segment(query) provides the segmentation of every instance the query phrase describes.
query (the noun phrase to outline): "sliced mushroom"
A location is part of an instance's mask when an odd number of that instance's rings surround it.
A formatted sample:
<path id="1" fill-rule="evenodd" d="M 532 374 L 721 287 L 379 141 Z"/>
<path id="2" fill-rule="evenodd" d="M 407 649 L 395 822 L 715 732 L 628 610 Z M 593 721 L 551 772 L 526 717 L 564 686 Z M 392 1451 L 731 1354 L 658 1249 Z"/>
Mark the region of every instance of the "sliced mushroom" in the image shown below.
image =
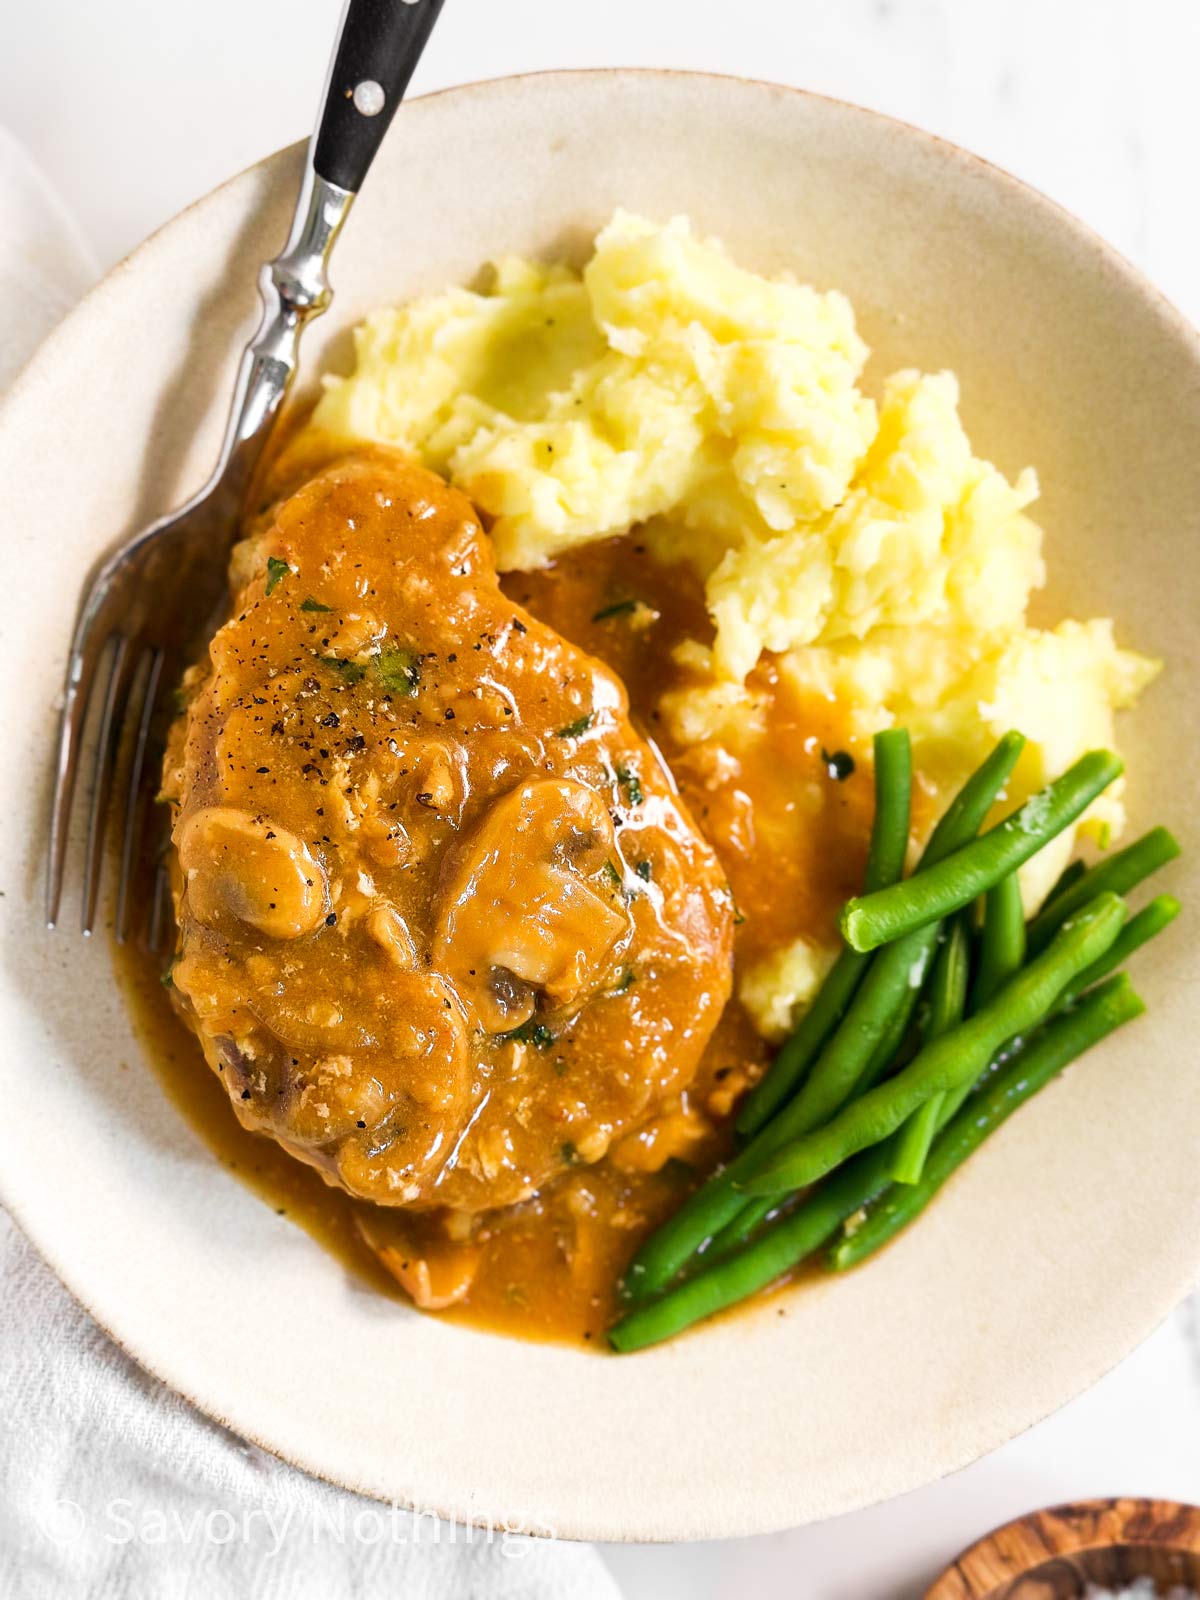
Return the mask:
<path id="1" fill-rule="evenodd" d="M 269 937 L 282 940 L 297 939 L 313 931 L 325 916 L 327 887 L 323 868 L 298 835 L 238 808 L 216 806 L 199 810 L 186 817 L 178 829 L 176 840 L 190 912 L 201 924 L 218 930 L 234 922 L 246 923 Z"/>
<path id="2" fill-rule="evenodd" d="M 598 793 L 566 779 L 532 779 L 511 790 L 490 809 L 465 844 L 441 898 L 434 950 L 435 966 L 451 974 L 460 993 L 471 1002 L 488 1032 L 505 1032 L 531 1014 L 528 989 L 542 990 L 553 1006 L 571 1006 L 601 987 L 614 971 L 619 948 L 630 938 L 633 924 L 620 894 L 619 857 L 609 813 Z"/>

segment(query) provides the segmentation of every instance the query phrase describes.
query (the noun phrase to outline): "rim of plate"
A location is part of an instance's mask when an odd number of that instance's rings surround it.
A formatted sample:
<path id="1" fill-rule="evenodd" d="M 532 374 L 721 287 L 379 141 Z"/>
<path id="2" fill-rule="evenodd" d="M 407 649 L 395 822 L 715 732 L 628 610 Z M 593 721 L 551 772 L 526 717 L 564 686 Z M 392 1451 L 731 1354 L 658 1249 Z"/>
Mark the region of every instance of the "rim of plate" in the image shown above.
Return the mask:
<path id="1" fill-rule="evenodd" d="M 475 98 L 497 90 L 560 80 L 677 79 L 739 85 L 824 104 L 896 130 L 964 169 L 984 170 L 991 181 L 1020 195 L 1024 203 L 1048 215 L 1098 258 L 1102 268 L 1138 291 L 1172 327 L 1173 334 L 1187 344 L 1200 368 L 1200 330 L 1138 266 L 1071 210 L 998 164 L 913 122 L 840 97 L 794 85 L 739 74 L 666 67 L 609 66 L 543 69 L 470 80 L 408 98 L 404 105 L 416 107 L 451 98 Z M 0 1203 L 73 1299 L 131 1361 L 206 1416 L 286 1465 L 330 1485 L 387 1505 L 388 1498 L 368 1484 L 332 1474 L 300 1449 L 285 1450 L 232 1416 L 180 1372 L 162 1352 L 142 1349 L 135 1332 L 115 1330 L 120 1314 L 74 1287 L 70 1258 L 45 1244 L 22 1202 L 7 1192 L 5 1170 L 0 1166 Z M 983 1451 L 965 1444 L 937 1473 L 869 1492 L 812 1520 L 820 1521 L 866 1509 L 952 1475 L 1048 1419 L 1112 1371 L 1163 1323 L 1200 1281 L 1200 1249 L 1193 1268 L 1162 1292 L 1135 1332 L 1123 1335 L 1116 1351 L 1083 1369 L 1062 1397 L 1020 1426 L 1001 1426 Z M 109 268 L 44 339 L 0 395 L 0 430 L 77 320 L 93 315 L 128 271 L 153 258 L 163 239 L 177 224 L 276 159 L 307 146 L 303 138 L 267 154 L 241 168 L 169 217 Z M 695 1527 L 666 1532 L 647 1515 L 642 1525 L 615 1527 L 602 1516 L 555 1531 L 555 1540 L 666 1543 L 712 1537 L 729 1538 L 767 1534 L 806 1524 L 773 1516 L 738 1519 L 707 1533 Z M 450 1521 L 481 1528 L 495 1526 L 495 1517 L 474 1511 L 465 1501 L 436 1505 L 402 1498 L 393 1502 L 404 1508 L 431 1511 Z M 614 1359 L 594 1351 L 591 1359 Z"/>

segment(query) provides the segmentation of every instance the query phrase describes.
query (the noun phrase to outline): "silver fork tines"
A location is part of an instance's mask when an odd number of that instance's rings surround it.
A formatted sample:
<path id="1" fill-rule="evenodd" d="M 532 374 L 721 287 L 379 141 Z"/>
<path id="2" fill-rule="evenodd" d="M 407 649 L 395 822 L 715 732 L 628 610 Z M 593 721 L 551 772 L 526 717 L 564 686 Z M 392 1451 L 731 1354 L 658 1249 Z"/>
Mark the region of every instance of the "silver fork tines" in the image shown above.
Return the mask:
<path id="1" fill-rule="evenodd" d="M 111 658 L 103 700 L 100 726 L 97 739 L 87 825 L 83 894 L 82 932 L 86 938 L 92 932 L 102 867 L 106 820 L 123 725 L 130 680 L 128 663 L 132 654 L 127 638 L 114 634 L 104 652 Z M 81 706 L 80 727 L 86 726 L 89 704 Z M 88 702 L 93 691 L 89 687 Z"/>
<path id="2" fill-rule="evenodd" d="M 131 892 L 137 842 L 140 836 L 139 824 L 145 798 L 143 791 L 151 731 L 156 710 L 165 654 L 161 649 L 149 649 L 143 656 L 139 685 L 141 711 L 136 716 L 135 731 L 127 787 L 120 861 L 115 934 L 118 945 L 125 943 L 129 932 Z M 127 713 L 128 720 L 133 723 L 137 701 L 136 694 Z"/>
<path id="3" fill-rule="evenodd" d="M 309 161 L 285 249 L 259 276 L 263 318 L 240 363 L 230 416 L 214 473 L 200 493 L 171 515 L 136 533 L 98 566 L 84 594 L 69 656 L 58 742 L 48 856 L 46 914 L 49 927 L 57 923 L 65 877 L 74 801 L 88 728 L 96 729 L 84 848 L 81 926 L 86 937 L 96 924 L 113 793 L 127 761 L 115 927 L 119 942 L 127 937 L 161 690 L 182 669 L 198 630 L 212 617 L 224 593 L 224 569 L 246 489 L 295 373 L 301 330 L 330 303 L 327 259 L 355 196 L 316 175 Z M 164 922 L 165 873 L 159 868 L 155 875 L 153 919 Z"/>
<path id="4" fill-rule="evenodd" d="M 436 23 L 444 0 L 407 0 L 406 6 L 380 6 L 373 0 L 347 0 L 288 238 L 281 253 L 259 274 L 262 319 L 239 365 L 230 415 L 214 472 L 201 492 L 172 515 L 135 534 L 98 567 L 84 593 L 68 662 L 57 755 L 47 875 L 47 923 L 53 928 L 59 913 L 85 728 L 98 721 L 83 870 L 82 928 L 89 935 L 96 921 L 112 797 L 123 758 L 128 762 L 115 932 L 120 941 L 129 934 L 131 886 L 148 852 L 138 849 L 162 685 L 174 680 L 223 593 L 226 557 L 256 464 L 293 380 L 302 328 L 330 304 L 328 262 L 333 246 Z M 167 875 L 160 859 L 153 874 L 151 946 L 158 949 L 169 934 Z M 103 689 L 96 689 L 103 660 L 109 663 Z M 370 97 L 355 92 L 365 84 L 373 88 Z"/>

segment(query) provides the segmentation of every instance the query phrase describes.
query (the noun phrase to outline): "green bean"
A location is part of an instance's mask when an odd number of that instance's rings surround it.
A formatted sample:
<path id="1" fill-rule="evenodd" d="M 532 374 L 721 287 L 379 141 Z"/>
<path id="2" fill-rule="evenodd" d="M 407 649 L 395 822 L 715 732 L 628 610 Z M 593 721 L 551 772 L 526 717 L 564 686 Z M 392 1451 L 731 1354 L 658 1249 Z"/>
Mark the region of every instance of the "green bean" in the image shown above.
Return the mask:
<path id="1" fill-rule="evenodd" d="M 935 827 L 920 862 L 921 869 L 932 865 L 974 838 L 1012 771 L 1026 743 L 1025 736 L 1011 729 L 1000 738 L 993 750 L 959 792 Z"/>
<path id="2" fill-rule="evenodd" d="M 737 1188 L 738 1178 L 771 1152 L 832 1116 L 853 1091 L 863 1072 L 882 1060 L 884 1048 L 894 1057 L 896 1043 L 891 1032 L 898 1009 L 915 1003 L 937 930 L 922 930 L 875 956 L 838 1029 L 826 1045 L 803 1087 L 730 1163 L 703 1186 L 642 1246 L 627 1272 L 622 1289 L 624 1299 L 639 1300 L 665 1286 L 707 1240 L 718 1238 L 747 1205 L 747 1196 Z M 778 1202 L 778 1197 L 737 1231 L 740 1239 Z"/>
<path id="3" fill-rule="evenodd" d="M 1057 1012 L 1066 1009 L 1094 985 L 1124 964 L 1128 957 L 1142 945 L 1155 936 L 1173 921 L 1181 909 L 1180 902 L 1171 895 L 1163 894 L 1158 896 L 1128 920 L 1106 953 L 1071 981 L 1062 992 L 1056 1007 Z"/>
<path id="4" fill-rule="evenodd" d="M 899 1009 L 914 1006 L 936 936 L 936 929 L 920 931 L 875 956 L 838 1029 L 821 1053 L 803 1087 L 730 1163 L 690 1197 L 678 1211 L 642 1245 L 626 1274 L 621 1293 L 626 1300 L 639 1300 L 664 1288 L 707 1240 L 717 1240 L 750 1202 L 738 1185 L 738 1179 L 780 1146 L 828 1120 L 853 1092 L 863 1073 L 893 1058 L 898 1042 L 892 1031 Z M 779 1201 L 779 1196 L 737 1225 L 736 1239 L 744 1239 Z"/>
<path id="5" fill-rule="evenodd" d="M 931 1115 L 934 1133 L 941 1130 L 957 1113 L 979 1081 L 979 1078 L 965 1081 L 956 1088 L 943 1094 L 934 1097 L 935 1108 Z M 912 1181 L 917 1181 L 920 1175 L 919 1171 Z M 993 1063 L 989 1062 L 988 1067 L 984 1069 L 985 1074 Z"/>
<path id="6" fill-rule="evenodd" d="M 986 894 L 980 953 L 980 964 L 970 998 L 972 1010 L 978 1010 L 1024 962 L 1025 924 L 1016 874 L 1011 874 Z M 896 1136 L 896 1154 L 891 1171 L 896 1183 L 918 1183 L 933 1137 L 957 1111 L 973 1086 L 968 1083 L 951 1092 L 934 1096 L 916 1111 Z M 963 976 L 969 971 L 970 955 L 969 930 L 964 922 Z M 953 1025 L 960 1021 L 967 1010 L 965 993 L 963 1006 Z M 956 915 L 966 918 L 966 909 Z M 938 1036 L 931 1030 L 928 1037 Z"/>
<path id="7" fill-rule="evenodd" d="M 971 993 L 971 1009 L 977 1009 L 987 1002 L 1024 963 L 1026 952 L 1026 928 L 1018 876 L 1014 871 L 986 892 L 978 972 Z"/>
<path id="8" fill-rule="evenodd" d="M 734 1127 L 743 1138 L 755 1135 L 790 1097 L 819 1050 L 843 1016 L 870 958 L 843 947 L 807 1012 L 775 1056 L 768 1071 L 744 1102 Z M 865 878 L 867 893 L 886 885 L 901 877 L 909 835 L 911 792 L 911 743 L 906 729 L 891 729 L 876 734 L 873 741 L 875 806 Z"/>
<path id="9" fill-rule="evenodd" d="M 1179 900 L 1165 894 L 1159 896 L 1126 922 L 1108 950 L 1066 986 L 1049 1016 L 1056 1016 L 1074 1004 L 1076 1000 L 1124 964 L 1128 957 L 1173 921 L 1181 909 Z M 990 1073 L 1005 1065 L 1012 1054 L 1024 1045 L 1025 1040 L 1009 1040 L 979 1081 L 966 1084 L 946 1097 L 939 1119 L 938 1128 L 945 1126 L 975 1089 L 981 1088 Z"/>
<path id="10" fill-rule="evenodd" d="M 621 1287 L 622 1298 L 635 1303 L 665 1288 L 698 1250 L 721 1233 L 748 1202 L 735 1186 L 738 1178 L 771 1151 L 795 1137 L 801 1115 L 808 1114 L 797 1096 L 787 1103 L 733 1160 L 699 1189 L 640 1248 L 626 1272 Z M 1020 733 L 1006 733 L 958 794 L 936 826 L 922 856 L 922 866 L 949 854 L 974 836 L 1008 778 L 1025 744 Z M 913 943 L 897 956 L 889 949 L 871 963 L 872 984 L 879 986 L 866 999 L 873 1014 L 881 1004 L 879 990 L 895 987 L 897 969 L 905 975 L 896 995 L 901 1002 L 910 995 L 909 980 L 926 945 L 931 952 L 937 932 L 937 925 L 914 936 Z M 839 1028 L 839 1033 L 855 1025 L 848 1010 Z M 851 1012 L 862 1002 L 863 982 L 851 1002 Z M 883 976 L 874 978 L 875 967 L 887 962 Z M 864 1052 L 864 1062 L 874 1046 L 872 1042 Z"/>
<path id="11" fill-rule="evenodd" d="M 979 1010 L 1023 964 L 1027 954 L 1025 921 L 1018 879 L 1015 872 L 991 889 L 986 896 L 981 945 L 980 969 L 971 998 L 971 1010 Z M 974 1083 L 966 1082 L 957 1089 L 937 1098 L 933 1111 L 923 1108 L 930 1120 L 931 1131 L 936 1132 L 954 1117 L 974 1087 Z M 920 1178 L 920 1168 L 914 1168 L 913 1183 Z"/>
<path id="12" fill-rule="evenodd" d="M 902 877 L 909 840 L 912 774 L 911 743 L 907 729 L 893 729 L 878 732 L 873 739 L 873 752 L 875 805 L 865 878 L 871 889 L 887 886 Z"/>
<path id="13" fill-rule="evenodd" d="M 1059 996 L 1051 1016 L 1065 1010 L 1082 994 L 1125 963 L 1135 950 L 1162 930 L 1179 915 L 1179 901 L 1169 894 L 1161 895 L 1128 921 L 1101 958 L 1071 981 Z M 982 1083 L 982 1079 L 977 1083 L 966 1083 L 939 1099 L 936 1126 L 940 1131 L 955 1116 L 967 1097 Z M 1024 1045 L 1024 1040 L 1011 1038 L 983 1075 L 1005 1065 L 1013 1052 Z M 1081 869 L 1067 884 L 1066 888 L 1086 871 L 1081 860 L 1073 864 Z"/>
<path id="14" fill-rule="evenodd" d="M 1156 827 L 1128 846 L 1114 853 L 1085 872 L 1057 898 L 1047 903 L 1029 925 L 1027 943 L 1034 954 L 1044 947 L 1062 922 L 1083 904 L 1104 890 L 1123 895 L 1180 853 L 1179 841 L 1164 827 Z"/>
<path id="15" fill-rule="evenodd" d="M 753 1137 L 765 1126 L 789 1097 L 844 1014 L 872 957 L 843 946 L 809 1008 L 775 1055 L 767 1072 L 746 1099 L 735 1123 L 736 1132 L 745 1138 Z"/>
<path id="16" fill-rule="evenodd" d="M 1171 895 L 1162 893 L 1127 921 L 1106 953 L 1069 983 L 1060 996 L 1051 1014 L 1056 1015 L 1073 1005 L 1075 1001 L 1124 964 L 1133 953 L 1172 922 L 1181 910 L 1180 902 Z M 952 1119 L 971 1093 L 982 1084 L 982 1079 L 974 1084 L 969 1083 L 945 1096 L 938 1114 L 937 1127 L 942 1128 Z M 1004 1065 L 1015 1049 L 1023 1046 L 1024 1041 L 1011 1039 L 987 1070 L 992 1071 Z"/>
<path id="17" fill-rule="evenodd" d="M 860 1094 L 872 1087 L 891 1072 L 910 1032 L 918 1004 L 928 985 L 937 938 L 914 948 L 912 958 L 908 963 L 908 980 L 898 1006 L 854 1086 L 854 1094 Z"/>
<path id="18" fill-rule="evenodd" d="M 891 1239 L 919 1215 L 950 1176 L 1016 1109 L 1054 1078 L 1061 1069 L 1109 1033 L 1142 1012 L 1145 1007 L 1123 973 L 1087 995 L 1074 1009 L 1056 1016 L 1002 1068 L 972 1104 L 952 1120 L 936 1139 L 919 1184 L 891 1189 L 868 1205 L 866 1219 L 832 1247 L 829 1263 L 840 1272 L 856 1265 Z"/>
<path id="19" fill-rule="evenodd" d="M 931 935 L 922 929 L 876 954 L 842 1021 L 814 1065 L 808 1078 L 781 1115 L 787 1122 L 789 1139 L 824 1124 L 846 1103 L 873 1062 L 881 1073 L 894 1057 L 926 975 L 936 938 L 936 928 Z"/>
<path id="20" fill-rule="evenodd" d="M 749 1194 L 771 1194 L 796 1189 L 813 1182 L 857 1152 L 889 1137 L 916 1109 L 934 1094 L 951 1091 L 977 1078 L 1004 1041 L 1029 1030 L 1048 1013 L 1069 981 L 1104 954 L 1117 935 L 1125 918 L 1125 906 L 1118 896 L 1103 893 L 1063 925 L 1046 951 L 1032 960 L 977 1014 L 927 1045 L 901 1073 L 854 1101 L 826 1125 L 753 1162 L 748 1178 L 738 1174 L 737 1183 Z"/>
<path id="21" fill-rule="evenodd" d="M 888 1184 L 885 1166 L 879 1151 L 870 1151 L 850 1163 L 791 1212 L 773 1223 L 751 1244 L 719 1260 L 715 1259 L 656 1299 L 636 1306 L 608 1330 L 613 1349 L 626 1354 L 672 1337 L 694 1323 L 744 1299 L 771 1283 L 829 1241 L 845 1219 L 861 1209 Z"/>
<path id="22" fill-rule="evenodd" d="M 745 1164 L 768 1148 L 765 1139 L 779 1121 L 778 1116 L 725 1167 L 713 1175 L 660 1227 L 642 1245 L 627 1269 L 620 1286 L 621 1299 L 635 1304 L 661 1291 L 708 1242 L 714 1240 L 745 1206 L 747 1198 L 734 1187 L 734 1181 Z"/>
<path id="23" fill-rule="evenodd" d="M 848 902 L 841 916 L 841 931 L 850 947 L 865 951 L 896 939 L 965 906 L 1019 866 L 1078 818 L 1095 797 L 1119 775 L 1124 765 L 1112 751 L 1093 751 L 1082 757 L 1064 774 L 987 832 L 931 867 L 922 866 L 910 879 Z"/>
<path id="24" fill-rule="evenodd" d="M 947 923 L 938 953 L 929 991 L 929 1013 L 926 1025 L 927 1038 L 937 1037 L 960 1021 L 965 1012 L 971 960 L 970 926 L 966 913 L 959 913 Z"/>
<path id="25" fill-rule="evenodd" d="M 919 861 L 918 870 L 936 864 L 974 838 L 1018 760 L 1025 743 L 1023 735 L 1010 731 L 1004 735 L 952 802 L 934 828 Z M 940 925 L 935 924 L 920 931 L 897 959 L 897 967 L 906 968 L 908 979 L 900 1005 L 856 1086 L 861 1089 L 874 1085 L 891 1066 L 907 1032 L 936 946 Z"/>
<path id="26" fill-rule="evenodd" d="M 1009 731 L 1000 739 L 992 752 L 955 798 L 935 827 L 920 859 L 919 868 L 930 866 L 943 859 L 974 837 L 1012 770 L 1024 746 L 1024 736 Z M 915 937 L 911 946 L 910 981 L 906 998 L 856 1087 L 861 1091 L 874 1085 L 893 1063 L 907 1032 L 921 991 L 920 980 L 913 982 L 917 961 L 923 960 L 927 968 L 932 959 L 940 928 L 938 923 L 920 931 L 927 939 Z"/>
<path id="27" fill-rule="evenodd" d="M 939 1037 L 961 1021 L 965 1012 L 970 964 L 970 934 L 965 912 L 960 912 L 948 924 L 931 975 L 925 1037 L 926 1041 Z M 894 1154 L 889 1168 L 892 1178 L 898 1183 L 911 1184 L 919 1180 L 930 1145 L 937 1130 L 944 1097 L 936 1094 L 912 1115 L 897 1134 Z"/>
<path id="28" fill-rule="evenodd" d="M 907 1033 L 923 987 L 924 974 L 929 965 L 929 951 L 934 940 L 925 940 L 923 931 L 913 939 L 920 941 L 920 947 L 904 955 L 901 994 L 890 1019 L 882 1023 L 875 1047 L 868 1052 L 866 1039 L 861 1040 L 855 1060 L 866 1058 L 866 1064 L 857 1079 L 842 1095 L 862 1093 L 879 1081 L 893 1065 Z M 723 1254 L 751 1238 L 770 1214 L 781 1205 L 783 1196 L 773 1196 L 744 1200 L 742 1207 L 728 1224 L 714 1237 L 710 1248 L 713 1255 Z M 881 964 L 882 954 L 872 959 Z M 795 1123 L 798 1132 L 799 1116 L 797 1112 Z"/>
<path id="29" fill-rule="evenodd" d="M 796 1210 L 772 1223 L 752 1244 L 723 1259 L 712 1261 L 693 1277 L 624 1315 L 608 1333 L 616 1351 L 626 1354 L 660 1342 L 763 1289 L 830 1240 L 847 1218 L 866 1208 L 866 1219 L 831 1249 L 830 1261 L 837 1270 L 846 1270 L 898 1232 L 921 1211 L 954 1170 L 1025 1101 L 1074 1058 L 1144 1008 L 1123 974 L 1090 995 L 1072 1012 L 1056 1019 L 995 1078 L 979 1101 L 950 1124 L 936 1142 L 921 1184 L 897 1189 L 887 1186 L 886 1145 L 862 1152 L 804 1200 Z"/>
<path id="30" fill-rule="evenodd" d="M 785 1111 L 787 1132 L 776 1131 L 775 1145 L 826 1123 L 866 1081 L 868 1087 L 887 1071 L 906 1032 L 936 947 L 938 928 L 936 922 L 895 941 L 878 953 L 853 997 L 840 1025 L 822 1050 L 807 1079 Z M 937 863 L 973 836 L 1007 776 L 1020 749 L 1005 738 L 980 772 L 984 771 L 998 754 L 996 769 L 1004 768 L 1004 776 L 994 783 L 994 769 L 981 784 L 973 778 L 958 799 L 972 790 L 965 804 L 956 803 L 949 824 L 944 817 L 929 839 L 918 870 Z"/>
<path id="31" fill-rule="evenodd" d="M 742 1196 L 743 1203 L 731 1219 L 713 1238 L 700 1260 L 724 1258 L 733 1250 L 739 1248 L 756 1235 L 770 1216 L 786 1203 L 788 1196 L 778 1195 L 748 1199 Z"/>
<path id="32" fill-rule="evenodd" d="M 783 1144 L 825 1121 L 844 1101 L 888 1034 L 897 1008 L 909 998 L 910 975 L 923 976 L 924 960 L 921 950 L 911 948 L 927 938 L 923 930 L 911 940 L 903 941 L 874 957 L 838 1029 L 822 1051 L 803 1087 L 729 1164 L 692 1195 L 641 1247 L 626 1273 L 622 1288 L 623 1299 L 637 1302 L 665 1287 L 709 1239 L 723 1248 L 731 1242 L 724 1232 L 733 1224 L 736 1243 L 748 1236 L 781 1198 L 775 1194 L 764 1206 L 752 1201 L 737 1186 L 739 1177 Z M 747 1204 L 755 1205 L 756 1211 L 742 1219 Z"/>
<path id="33" fill-rule="evenodd" d="M 1048 893 L 1043 903 L 1043 908 L 1051 904 L 1063 893 L 1082 877 L 1086 870 L 1086 863 L 1082 859 L 1076 858 L 1068 863 L 1061 873 Z"/>
<path id="34" fill-rule="evenodd" d="M 815 1122 L 810 1122 L 817 1104 L 811 1096 L 805 1106 L 793 1101 L 787 1110 L 786 1136 L 782 1123 L 775 1131 L 778 1143 L 805 1130 L 803 1125 L 817 1126 L 837 1109 L 832 1100 L 839 1090 L 842 1104 L 850 1094 L 864 1093 L 889 1072 L 903 1043 L 930 969 L 938 929 L 923 930 L 876 956 L 855 1017 L 851 1016 L 830 1047 L 831 1075 L 824 1079 L 825 1113 Z M 784 1197 L 777 1194 L 743 1200 L 742 1207 L 711 1242 L 714 1255 L 726 1252 L 751 1238 L 773 1210 L 778 1209 Z M 825 1066 L 824 1056 L 813 1076 Z M 847 1087 L 847 1081 L 857 1070 L 858 1075 Z M 840 1073 L 837 1086 L 831 1072 Z"/>

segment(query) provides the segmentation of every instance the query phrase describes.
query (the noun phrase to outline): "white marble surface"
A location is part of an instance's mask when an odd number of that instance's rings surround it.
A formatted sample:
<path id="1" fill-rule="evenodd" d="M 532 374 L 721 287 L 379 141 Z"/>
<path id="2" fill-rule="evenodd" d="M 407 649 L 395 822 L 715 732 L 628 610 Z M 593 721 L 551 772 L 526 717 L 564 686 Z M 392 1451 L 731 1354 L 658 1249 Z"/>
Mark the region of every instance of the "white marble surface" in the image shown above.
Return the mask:
<path id="1" fill-rule="evenodd" d="M 1200 140 L 1200 6 L 1190 0 L 737 0 L 451 0 L 413 91 L 515 71 L 572 65 L 661 65 L 708 69 L 788 81 L 871 105 L 926 126 L 993 159 L 1076 211 L 1146 270 L 1187 313 L 1200 320 L 1200 188 L 1195 169 Z M 0 22 L 0 118 L 30 149 L 62 192 L 106 266 L 183 205 L 229 174 L 307 130 L 340 0 L 208 0 L 200 7 L 141 0 L 40 0 L 36 7 L 6 7 Z M 607 1555 L 629 1600 L 786 1595 L 806 1600 L 909 1600 L 961 1546 L 998 1521 L 1037 1505 L 1096 1494 L 1139 1493 L 1200 1501 L 1200 1313 L 1193 1302 L 1089 1394 L 975 1467 L 895 1503 L 818 1527 L 762 1539 L 680 1547 L 610 1549 Z"/>

